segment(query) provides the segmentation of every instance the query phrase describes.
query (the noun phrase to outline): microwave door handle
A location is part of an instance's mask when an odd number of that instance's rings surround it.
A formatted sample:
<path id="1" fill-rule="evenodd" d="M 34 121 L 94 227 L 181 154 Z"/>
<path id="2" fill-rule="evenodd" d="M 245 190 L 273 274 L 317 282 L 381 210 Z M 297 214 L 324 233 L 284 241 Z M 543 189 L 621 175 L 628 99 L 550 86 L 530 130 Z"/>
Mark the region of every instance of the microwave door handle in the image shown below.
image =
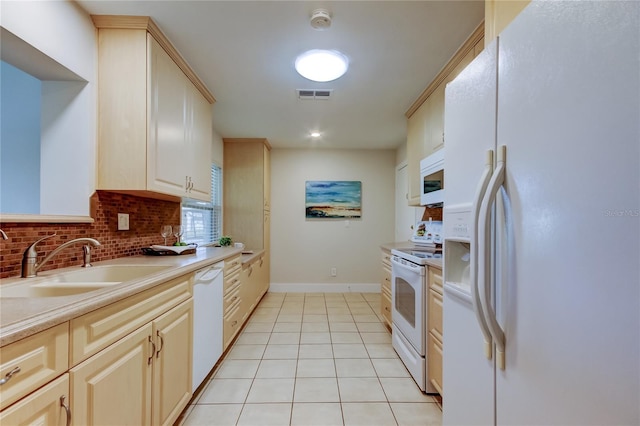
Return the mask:
<path id="1" fill-rule="evenodd" d="M 470 268 L 470 280 L 472 304 L 476 318 L 484 337 L 484 352 L 487 359 L 492 359 L 492 336 L 485 318 L 485 314 L 481 303 L 479 289 L 484 287 L 484 275 L 479 276 L 478 271 L 479 259 L 483 265 L 485 261 L 483 249 L 485 234 L 479 235 L 479 219 L 481 204 L 484 197 L 493 172 L 493 150 L 488 150 L 486 154 L 485 168 L 477 187 L 473 202 L 473 234 L 471 237 L 471 242 L 470 253 L 471 257 Z M 482 255 L 479 256 L 478 251 L 479 247 Z"/>

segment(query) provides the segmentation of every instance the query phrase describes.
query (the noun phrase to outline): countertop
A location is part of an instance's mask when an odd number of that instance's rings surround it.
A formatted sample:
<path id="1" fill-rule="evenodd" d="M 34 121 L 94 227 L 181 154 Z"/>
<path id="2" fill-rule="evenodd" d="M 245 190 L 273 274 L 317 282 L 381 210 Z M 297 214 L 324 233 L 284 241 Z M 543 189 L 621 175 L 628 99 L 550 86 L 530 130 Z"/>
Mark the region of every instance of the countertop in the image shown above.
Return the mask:
<path id="1" fill-rule="evenodd" d="M 420 247 L 410 241 L 405 241 L 403 242 L 395 242 L 385 243 L 380 246 L 380 248 L 390 251 L 393 249 L 400 249 L 407 248 Z M 442 259 L 427 259 L 427 265 L 442 269 L 443 268 L 442 263 Z"/>
<path id="2" fill-rule="evenodd" d="M 166 265 L 172 267 L 162 271 L 147 275 L 139 279 L 124 282 L 115 286 L 86 293 L 68 296 L 31 298 L 0 298 L 0 346 L 3 346 L 110 304 L 153 287 L 167 281 L 198 270 L 204 267 L 241 253 L 241 249 L 230 247 L 203 247 L 197 249 L 195 254 L 174 256 L 133 256 L 99 262 L 95 262 L 93 266 L 112 265 Z M 38 275 L 39 279 L 80 268 L 78 266 L 42 272 Z M 252 261 L 264 253 L 263 249 L 250 254 L 244 254 L 242 260 L 244 264 Z M 3 279 L 0 287 L 14 283 L 28 279 L 18 278 Z"/>

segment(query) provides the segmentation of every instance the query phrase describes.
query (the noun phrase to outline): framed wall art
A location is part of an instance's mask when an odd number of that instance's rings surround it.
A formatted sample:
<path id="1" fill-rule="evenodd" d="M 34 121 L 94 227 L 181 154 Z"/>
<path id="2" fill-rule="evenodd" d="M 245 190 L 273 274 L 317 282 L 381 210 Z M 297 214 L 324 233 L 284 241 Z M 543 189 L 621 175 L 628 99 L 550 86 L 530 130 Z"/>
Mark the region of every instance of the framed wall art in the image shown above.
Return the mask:
<path id="1" fill-rule="evenodd" d="M 306 181 L 305 203 L 306 211 L 306 218 L 314 219 L 353 218 L 361 218 L 361 213 L 362 185 L 361 181 Z"/>

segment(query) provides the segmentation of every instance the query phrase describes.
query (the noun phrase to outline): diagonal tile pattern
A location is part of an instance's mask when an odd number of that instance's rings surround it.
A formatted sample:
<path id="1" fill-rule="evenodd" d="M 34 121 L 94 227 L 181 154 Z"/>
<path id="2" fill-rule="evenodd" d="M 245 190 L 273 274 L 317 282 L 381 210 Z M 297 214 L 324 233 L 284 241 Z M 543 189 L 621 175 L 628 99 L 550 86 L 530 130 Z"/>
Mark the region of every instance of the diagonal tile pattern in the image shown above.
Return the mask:
<path id="1" fill-rule="evenodd" d="M 391 337 L 379 314 L 380 294 L 366 293 L 267 293 L 238 338 L 217 367 L 213 377 L 195 398 L 178 423 L 186 426 L 209 425 L 249 425 L 253 426 L 320 425 L 441 425 L 442 413 L 436 398 L 421 393 L 391 346 Z"/>

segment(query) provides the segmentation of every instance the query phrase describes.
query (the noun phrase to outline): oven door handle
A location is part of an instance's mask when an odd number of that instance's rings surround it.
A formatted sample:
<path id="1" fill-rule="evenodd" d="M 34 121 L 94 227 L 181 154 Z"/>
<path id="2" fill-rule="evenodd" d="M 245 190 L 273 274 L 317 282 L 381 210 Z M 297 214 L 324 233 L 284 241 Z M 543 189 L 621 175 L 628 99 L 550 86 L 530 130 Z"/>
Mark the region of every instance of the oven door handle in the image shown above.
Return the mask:
<path id="1" fill-rule="evenodd" d="M 395 267 L 403 269 L 407 271 L 421 275 L 424 275 L 424 268 L 418 265 L 416 265 L 412 263 L 410 265 L 402 263 L 396 260 L 395 256 L 392 256 L 391 260 L 392 266 L 393 267 Z"/>

